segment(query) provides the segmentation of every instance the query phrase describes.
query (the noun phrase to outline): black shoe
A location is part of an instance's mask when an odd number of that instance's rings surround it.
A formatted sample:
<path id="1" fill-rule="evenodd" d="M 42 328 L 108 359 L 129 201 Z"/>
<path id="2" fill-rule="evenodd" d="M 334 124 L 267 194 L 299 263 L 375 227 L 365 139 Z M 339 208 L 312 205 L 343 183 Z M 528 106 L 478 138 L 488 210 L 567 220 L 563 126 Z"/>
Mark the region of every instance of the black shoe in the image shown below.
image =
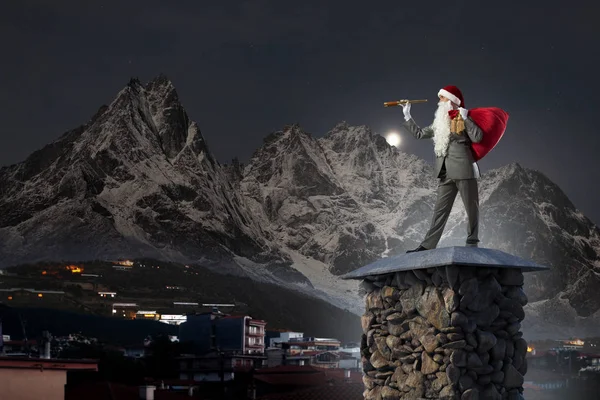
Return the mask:
<path id="1" fill-rule="evenodd" d="M 427 250 L 429 250 L 423 247 L 424 246 L 419 245 L 419 247 L 415 249 L 411 250 L 408 250 L 406 253 L 418 252 Z"/>

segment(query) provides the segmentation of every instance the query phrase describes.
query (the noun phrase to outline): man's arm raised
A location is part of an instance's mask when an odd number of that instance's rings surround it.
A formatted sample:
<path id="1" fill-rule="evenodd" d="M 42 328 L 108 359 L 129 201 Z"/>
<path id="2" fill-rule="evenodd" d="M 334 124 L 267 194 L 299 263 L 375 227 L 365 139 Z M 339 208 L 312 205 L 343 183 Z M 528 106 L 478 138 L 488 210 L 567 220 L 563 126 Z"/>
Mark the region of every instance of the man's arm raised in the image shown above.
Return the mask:
<path id="1" fill-rule="evenodd" d="M 404 122 L 403 126 L 410 132 L 412 133 L 415 138 L 420 139 L 426 139 L 434 137 L 434 130 L 430 127 L 420 128 L 412 118 L 409 120 Z"/>
<path id="2" fill-rule="evenodd" d="M 420 128 L 412 118 L 410 112 L 410 107 L 411 109 L 410 103 L 403 103 L 402 106 L 405 119 L 405 123 L 403 125 L 408 131 L 412 133 L 415 138 L 420 139 L 433 138 L 434 134 L 432 127 Z"/>

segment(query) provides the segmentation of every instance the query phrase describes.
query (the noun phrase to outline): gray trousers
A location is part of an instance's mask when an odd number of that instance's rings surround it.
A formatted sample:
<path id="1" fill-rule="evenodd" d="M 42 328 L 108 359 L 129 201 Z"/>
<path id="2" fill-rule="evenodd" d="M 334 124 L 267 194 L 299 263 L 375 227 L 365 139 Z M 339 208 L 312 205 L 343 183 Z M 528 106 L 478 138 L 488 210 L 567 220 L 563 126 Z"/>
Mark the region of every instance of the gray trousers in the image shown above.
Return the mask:
<path id="1" fill-rule="evenodd" d="M 457 194 L 459 191 L 468 217 L 467 235 L 466 246 L 476 246 L 479 241 L 478 235 L 479 204 L 477 179 L 458 179 L 454 180 L 446 177 L 445 170 L 442 170 L 439 184 L 437 190 L 437 198 L 433 216 L 431 226 L 425 238 L 421 244 L 425 249 L 435 249 L 442 235 L 445 226 L 453 206 Z"/>

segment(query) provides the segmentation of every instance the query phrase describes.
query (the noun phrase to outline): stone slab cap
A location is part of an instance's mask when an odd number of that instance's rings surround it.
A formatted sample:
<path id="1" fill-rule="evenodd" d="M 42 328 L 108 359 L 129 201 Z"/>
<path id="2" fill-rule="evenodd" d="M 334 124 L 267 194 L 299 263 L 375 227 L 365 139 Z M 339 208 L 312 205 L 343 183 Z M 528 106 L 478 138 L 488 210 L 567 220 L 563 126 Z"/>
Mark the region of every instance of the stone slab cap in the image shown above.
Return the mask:
<path id="1" fill-rule="evenodd" d="M 523 273 L 550 269 L 549 267 L 537 264 L 533 262 L 496 249 L 455 246 L 453 247 L 446 247 L 411 253 L 405 253 L 382 259 L 341 276 L 342 279 L 362 279 L 368 276 L 381 275 L 402 271 L 454 265 L 465 266 L 520 269 Z"/>

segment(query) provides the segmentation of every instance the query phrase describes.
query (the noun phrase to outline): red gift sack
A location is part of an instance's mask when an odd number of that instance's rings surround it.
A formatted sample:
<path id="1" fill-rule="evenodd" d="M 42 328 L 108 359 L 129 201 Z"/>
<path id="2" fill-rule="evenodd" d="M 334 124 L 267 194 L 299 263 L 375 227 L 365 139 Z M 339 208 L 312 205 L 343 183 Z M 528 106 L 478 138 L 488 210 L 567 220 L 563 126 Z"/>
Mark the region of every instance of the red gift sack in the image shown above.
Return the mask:
<path id="1" fill-rule="evenodd" d="M 494 107 L 481 107 L 468 110 L 468 116 L 483 130 L 483 137 L 481 142 L 477 143 L 472 143 L 472 148 L 475 160 L 476 161 L 480 160 L 494 148 L 500 140 L 504 134 L 509 116 L 504 110 Z"/>

